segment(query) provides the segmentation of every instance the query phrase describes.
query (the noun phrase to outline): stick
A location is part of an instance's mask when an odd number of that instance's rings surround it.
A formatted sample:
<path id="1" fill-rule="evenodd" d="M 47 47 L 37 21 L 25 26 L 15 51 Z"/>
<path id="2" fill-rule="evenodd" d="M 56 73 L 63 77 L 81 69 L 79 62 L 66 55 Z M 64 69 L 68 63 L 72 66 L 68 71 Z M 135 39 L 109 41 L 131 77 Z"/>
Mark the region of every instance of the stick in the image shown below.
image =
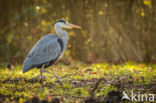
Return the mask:
<path id="1" fill-rule="evenodd" d="M 104 78 L 100 78 L 96 83 L 95 86 L 91 92 L 91 95 L 89 99 L 90 100 L 93 98 L 95 90 L 96 90 L 99 84 Z"/>

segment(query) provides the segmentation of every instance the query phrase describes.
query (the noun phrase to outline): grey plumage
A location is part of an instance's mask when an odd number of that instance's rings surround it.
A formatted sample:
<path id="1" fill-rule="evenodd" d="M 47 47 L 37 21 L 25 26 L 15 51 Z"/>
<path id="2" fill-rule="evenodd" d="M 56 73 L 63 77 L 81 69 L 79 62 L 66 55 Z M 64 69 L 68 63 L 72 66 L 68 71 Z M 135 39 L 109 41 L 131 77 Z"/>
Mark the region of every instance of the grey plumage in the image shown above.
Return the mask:
<path id="1" fill-rule="evenodd" d="M 37 42 L 29 53 L 24 62 L 23 67 L 23 73 L 24 73 L 31 69 L 31 68 L 38 67 L 43 64 L 48 65 L 49 62 L 58 58 L 61 52 L 61 47 L 58 41 L 57 42 L 58 36 L 56 34 L 52 35 L 53 34 L 48 34 L 50 35 L 47 35 L 43 38 L 41 39 Z"/>

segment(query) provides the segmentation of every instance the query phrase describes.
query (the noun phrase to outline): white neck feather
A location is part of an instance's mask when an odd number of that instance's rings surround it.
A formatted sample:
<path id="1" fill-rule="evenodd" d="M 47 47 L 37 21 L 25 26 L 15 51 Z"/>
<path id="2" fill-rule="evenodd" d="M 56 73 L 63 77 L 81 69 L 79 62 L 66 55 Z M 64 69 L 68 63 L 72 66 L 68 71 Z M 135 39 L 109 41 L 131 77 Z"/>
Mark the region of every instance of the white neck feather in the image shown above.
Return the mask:
<path id="1" fill-rule="evenodd" d="M 63 50 L 65 50 L 67 46 L 68 40 L 68 32 L 64 30 L 58 25 L 54 25 L 54 29 L 56 33 L 56 36 L 57 34 L 59 38 L 63 40 L 64 46 Z"/>

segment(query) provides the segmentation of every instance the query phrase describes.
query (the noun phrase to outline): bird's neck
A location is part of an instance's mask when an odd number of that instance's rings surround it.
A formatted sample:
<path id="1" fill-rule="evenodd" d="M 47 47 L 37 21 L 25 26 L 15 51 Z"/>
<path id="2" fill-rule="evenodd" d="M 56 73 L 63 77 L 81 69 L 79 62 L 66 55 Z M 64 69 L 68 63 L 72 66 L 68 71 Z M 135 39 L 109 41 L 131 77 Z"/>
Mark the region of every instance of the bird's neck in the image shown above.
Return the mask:
<path id="1" fill-rule="evenodd" d="M 57 34 L 59 38 L 63 40 L 64 44 L 67 45 L 68 39 L 68 32 L 59 27 L 55 27 L 54 30 L 55 28 L 56 36 Z"/>

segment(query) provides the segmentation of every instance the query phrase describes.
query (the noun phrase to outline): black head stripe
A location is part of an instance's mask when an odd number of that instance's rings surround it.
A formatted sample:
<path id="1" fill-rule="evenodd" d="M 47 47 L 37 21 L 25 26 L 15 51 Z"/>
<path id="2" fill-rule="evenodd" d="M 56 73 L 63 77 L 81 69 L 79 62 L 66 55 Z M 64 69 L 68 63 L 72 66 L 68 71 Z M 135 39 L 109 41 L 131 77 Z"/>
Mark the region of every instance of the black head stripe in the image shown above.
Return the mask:
<path id="1" fill-rule="evenodd" d="M 60 22 L 66 23 L 66 21 L 62 19 L 61 19 L 57 21 Z"/>
<path id="2" fill-rule="evenodd" d="M 54 23 L 60 22 L 65 23 L 66 23 L 66 21 L 62 19 L 59 20 Z"/>

